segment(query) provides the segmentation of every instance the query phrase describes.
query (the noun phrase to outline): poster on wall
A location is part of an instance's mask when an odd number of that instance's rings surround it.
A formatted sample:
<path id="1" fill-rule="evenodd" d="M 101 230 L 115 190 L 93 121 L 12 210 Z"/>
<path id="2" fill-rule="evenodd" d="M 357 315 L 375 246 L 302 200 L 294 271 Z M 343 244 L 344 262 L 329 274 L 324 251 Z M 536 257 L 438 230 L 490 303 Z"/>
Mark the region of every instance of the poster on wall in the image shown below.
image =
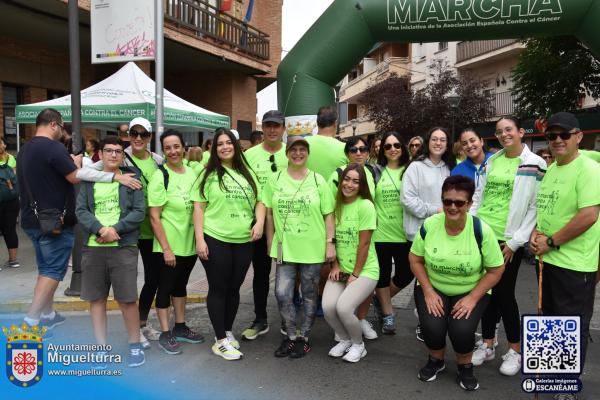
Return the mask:
<path id="1" fill-rule="evenodd" d="M 155 18 L 155 0 L 91 0 L 91 60 L 92 64 L 101 63 L 123 62 L 147 60 L 154 60 L 155 52 L 154 22 Z"/>

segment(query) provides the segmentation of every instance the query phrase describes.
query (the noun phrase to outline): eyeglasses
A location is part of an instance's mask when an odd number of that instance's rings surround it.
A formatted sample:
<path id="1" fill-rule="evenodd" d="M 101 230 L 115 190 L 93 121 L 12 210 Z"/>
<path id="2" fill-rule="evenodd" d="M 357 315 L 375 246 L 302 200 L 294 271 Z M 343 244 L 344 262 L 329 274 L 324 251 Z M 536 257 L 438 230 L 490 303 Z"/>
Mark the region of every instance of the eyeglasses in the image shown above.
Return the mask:
<path id="1" fill-rule="evenodd" d="M 366 153 L 368 152 L 368 148 L 365 146 L 356 147 L 358 146 L 354 146 L 349 148 L 349 152 L 353 154 L 362 153 Z"/>
<path id="2" fill-rule="evenodd" d="M 150 132 L 144 131 L 129 130 L 128 135 L 133 138 L 140 137 L 143 139 L 145 139 L 150 138 L 151 134 Z"/>
<path id="3" fill-rule="evenodd" d="M 559 133 L 551 132 L 546 133 L 545 136 L 548 141 L 554 141 L 559 137 L 564 141 L 569 140 L 573 134 L 577 133 L 576 131 L 574 132 L 563 132 Z"/>
<path id="4" fill-rule="evenodd" d="M 446 199 L 442 199 L 442 202 L 445 207 L 449 207 L 453 204 L 458 208 L 460 208 L 466 205 L 468 202 L 464 200 L 458 200 Z"/>
<path id="5" fill-rule="evenodd" d="M 397 142 L 393 143 L 388 143 L 384 145 L 384 149 L 387 150 L 391 150 L 392 148 L 392 147 L 396 149 L 401 149 L 401 143 Z"/>
<path id="6" fill-rule="evenodd" d="M 550 155 L 542 155 L 542 158 L 545 160 L 551 160 L 552 158 L 552 156 Z"/>
<path id="7" fill-rule="evenodd" d="M 412 148 L 416 148 L 421 146 L 421 144 L 419 143 L 413 143 L 415 144 L 410 144 L 409 147 Z"/>
<path id="8" fill-rule="evenodd" d="M 275 163 L 275 155 L 273 154 L 271 154 L 268 160 L 271 164 L 271 171 L 273 172 L 277 172 L 277 165 Z"/>
<path id="9" fill-rule="evenodd" d="M 110 155 L 114 154 L 115 155 L 121 155 L 123 154 L 123 150 L 121 149 L 116 149 L 104 148 L 102 151 L 106 154 Z"/>

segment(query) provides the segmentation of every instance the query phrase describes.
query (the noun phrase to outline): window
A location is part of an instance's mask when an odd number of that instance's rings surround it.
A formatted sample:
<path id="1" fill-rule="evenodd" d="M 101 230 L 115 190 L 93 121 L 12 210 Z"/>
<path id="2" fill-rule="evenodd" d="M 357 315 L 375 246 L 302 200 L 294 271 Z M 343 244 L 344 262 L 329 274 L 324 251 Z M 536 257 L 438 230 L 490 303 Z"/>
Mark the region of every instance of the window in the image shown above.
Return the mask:
<path id="1" fill-rule="evenodd" d="M 439 42 L 438 45 L 438 51 L 448 50 L 448 42 Z"/>
<path id="2" fill-rule="evenodd" d="M 17 134 L 17 129 L 15 109 L 16 105 L 21 103 L 22 99 L 21 88 L 6 85 L 2 85 L 3 117 L 2 123 L 4 130 L 4 140 L 9 150 L 16 150 Z"/>

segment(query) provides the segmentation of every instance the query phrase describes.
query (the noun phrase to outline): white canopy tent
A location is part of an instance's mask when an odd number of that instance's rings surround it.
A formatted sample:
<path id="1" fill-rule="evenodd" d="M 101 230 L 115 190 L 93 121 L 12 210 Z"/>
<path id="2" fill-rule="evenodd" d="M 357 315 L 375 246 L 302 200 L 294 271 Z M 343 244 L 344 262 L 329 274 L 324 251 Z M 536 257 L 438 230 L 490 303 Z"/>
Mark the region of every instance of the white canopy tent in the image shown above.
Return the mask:
<path id="1" fill-rule="evenodd" d="M 144 117 L 154 124 L 155 120 L 155 82 L 151 79 L 133 62 L 129 62 L 115 73 L 102 81 L 81 91 L 81 121 L 86 127 L 109 130 L 114 130 L 119 123 L 127 123 L 135 117 Z M 209 111 L 180 98 L 165 89 L 164 94 L 164 124 L 166 128 L 175 128 L 183 132 L 197 132 L 201 130 L 211 131 L 219 127 L 230 127 L 230 117 Z M 27 105 L 17 105 L 16 110 L 17 134 L 17 147 L 20 142 L 18 123 L 34 123 L 39 112 L 46 108 L 54 108 L 61 113 L 65 122 L 71 122 L 71 95 L 59 98 Z"/>

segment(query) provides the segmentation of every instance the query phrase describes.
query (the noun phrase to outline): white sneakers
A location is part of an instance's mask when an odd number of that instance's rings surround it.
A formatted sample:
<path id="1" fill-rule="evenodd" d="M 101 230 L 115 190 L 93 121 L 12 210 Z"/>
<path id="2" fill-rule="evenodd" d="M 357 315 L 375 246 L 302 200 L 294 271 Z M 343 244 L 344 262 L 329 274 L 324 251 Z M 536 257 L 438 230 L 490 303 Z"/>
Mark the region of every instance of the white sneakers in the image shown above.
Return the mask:
<path id="1" fill-rule="evenodd" d="M 492 361 L 495 357 L 495 349 L 487 347 L 486 343 L 480 343 L 475 350 L 472 355 L 472 362 L 473 366 L 478 366 L 482 365 L 486 361 Z"/>
<path id="2" fill-rule="evenodd" d="M 147 325 L 141 328 L 141 332 L 146 339 L 152 341 L 158 341 L 160 336 L 161 332 L 152 327 L 149 323 Z"/>
<path id="3" fill-rule="evenodd" d="M 370 322 L 365 319 L 361 319 L 360 322 L 363 335 L 364 338 L 369 340 L 373 340 L 378 338 L 377 332 L 373 329 L 371 324 L 370 323 Z"/>
<path id="4" fill-rule="evenodd" d="M 234 348 L 239 350 L 240 349 L 240 345 L 238 340 L 235 337 L 232 331 L 226 331 L 226 337 Z"/>
<path id="5" fill-rule="evenodd" d="M 143 329 L 140 329 L 140 343 L 143 349 L 149 349 L 151 346 L 150 342 L 148 340 L 143 333 Z"/>
<path id="6" fill-rule="evenodd" d="M 342 357 L 348 350 L 352 345 L 352 342 L 349 340 L 341 340 L 329 351 L 328 355 L 332 357 Z"/>
<path id="7" fill-rule="evenodd" d="M 343 360 L 348 362 L 355 363 L 357 362 L 367 354 L 364 343 L 360 343 L 362 344 L 352 344 L 348 350 L 347 349 L 346 355 L 342 358 Z"/>
<path id="8" fill-rule="evenodd" d="M 512 349 L 510 349 L 506 354 L 502 356 L 503 362 L 501 365 L 499 370 L 501 374 L 508 376 L 514 376 L 520 371 L 521 367 L 521 355 Z"/>
<path id="9" fill-rule="evenodd" d="M 235 348 L 227 337 L 219 342 L 215 337 L 215 343 L 212 347 L 212 352 L 216 355 L 220 356 L 226 360 L 238 360 L 242 358 L 243 354 L 239 350 Z"/>

